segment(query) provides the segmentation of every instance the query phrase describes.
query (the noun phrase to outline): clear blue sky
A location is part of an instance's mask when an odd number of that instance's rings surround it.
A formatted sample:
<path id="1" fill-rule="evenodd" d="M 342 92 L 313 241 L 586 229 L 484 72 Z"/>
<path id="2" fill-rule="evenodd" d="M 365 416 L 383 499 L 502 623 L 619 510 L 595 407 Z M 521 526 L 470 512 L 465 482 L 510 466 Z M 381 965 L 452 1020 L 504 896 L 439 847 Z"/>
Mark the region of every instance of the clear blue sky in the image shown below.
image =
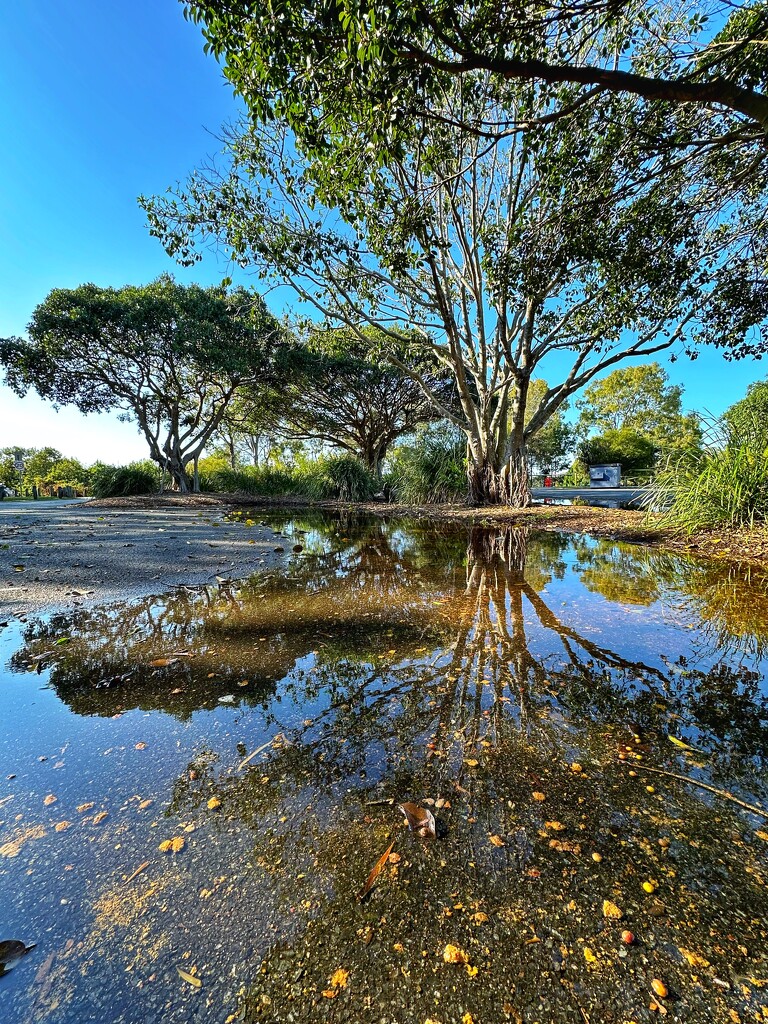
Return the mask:
<path id="1" fill-rule="evenodd" d="M 1 5 L 0 25 L 0 336 L 23 334 L 32 311 L 52 287 L 73 287 L 88 280 L 104 286 L 147 282 L 163 271 L 173 271 L 179 280 L 213 283 L 229 272 L 213 258 L 187 272 L 176 266 L 148 233 L 136 196 L 163 191 L 219 148 L 213 135 L 237 108 L 214 60 L 203 55 L 200 29 L 185 21 L 178 0 L 26 0 Z M 52 445 L 88 463 L 98 459 L 119 462 L 146 455 L 144 445 L 133 427 L 106 415 L 84 418 L 72 407 L 57 413 L 32 395 L 21 401 L 0 385 L 0 447 Z M 718 413 L 743 395 L 749 382 L 768 375 L 768 363 L 726 363 L 718 353 L 708 351 L 693 363 L 684 358 L 668 366 L 671 379 L 686 386 L 686 405 Z M 275 312 L 282 312 L 283 301 L 276 299 Z"/>

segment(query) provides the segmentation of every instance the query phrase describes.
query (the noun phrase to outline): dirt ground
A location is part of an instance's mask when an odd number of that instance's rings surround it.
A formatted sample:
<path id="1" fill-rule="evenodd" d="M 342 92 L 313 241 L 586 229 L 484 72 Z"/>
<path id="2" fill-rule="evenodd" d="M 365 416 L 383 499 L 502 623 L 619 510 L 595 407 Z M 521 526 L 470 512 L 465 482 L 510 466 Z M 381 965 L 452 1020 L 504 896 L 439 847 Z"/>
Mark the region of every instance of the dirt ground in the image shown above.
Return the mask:
<path id="1" fill-rule="evenodd" d="M 243 494 L 189 495 L 185 496 L 166 494 L 132 498 L 117 498 L 89 502 L 87 507 L 120 508 L 155 508 L 176 507 L 222 509 L 231 507 L 308 506 L 331 510 L 352 509 L 380 516 L 402 516 L 477 524 L 509 523 L 539 529 L 580 533 L 633 543 L 642 543 L 670 550 L 687 551 L 709 557 L 740 560 L 768 566 L 768 526 L 750 529 L 725 529 L 697 533 L 690 536 L 657 527 L 645 512 L 587 506 L 539 504 L 520 510 L 498 507 L 475 508 L 464 505 L 440 505 L 422 506 L 377 502 L 352 504 L 335 501 L 309 502 L 304 498 L 265 499 Z"/>

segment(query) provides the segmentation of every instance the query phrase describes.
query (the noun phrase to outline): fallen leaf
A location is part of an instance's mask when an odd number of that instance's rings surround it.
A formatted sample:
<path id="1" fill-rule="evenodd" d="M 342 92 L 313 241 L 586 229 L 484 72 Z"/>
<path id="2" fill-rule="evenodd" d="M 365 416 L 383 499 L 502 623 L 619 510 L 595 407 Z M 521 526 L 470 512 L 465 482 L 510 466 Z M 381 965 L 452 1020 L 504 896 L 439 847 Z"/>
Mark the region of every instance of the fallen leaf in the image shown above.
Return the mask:
<path id="1" fill-rule="evenodd" d="M 394 839 L 385 852 L 378 860 L 369 874 L 367 879 L 364 885 L 359 892 L 357 897 L 358 901 L 362 901 L 367 895 L 371 889 L 386 863 L 395 844 Z"/>
<path id="2" fill-rule="evenodd" d="M 562 823 L 558 821 L 547 821 L 543 824 L 545 828 L 553 831 L 560 831 L 565 830 L 566 826 Z"/>
<path id="3" fill-rule="evenodd" d="M 691 966 L 701 968 L 706 968 L 711 966 L 710 961 L 701 956 L 693 951 L 679 947 L 679 951 Z"/>
<path id="4" fill-rule="evenodd" d="M 108 817 L 108 811 L 101 811 L 94 816 L 93 820 L 93 824 L 99 824 L 103 821 Z"/>
<path id="5" fill-rule="evenodd" d="M 419 806 L 411 802 L 397 804 L 405 816 L 409 826 L 410 830 L 425 838 L 434 838 L 436 834 L 436 825 L 434 816 L 430 810 Z"/>
<path id="6" fill-rule="evenodd" d="M 146 742 L 140 742 L 135 744 L 135 749 L 138 750 L 145 750 L 147 745 Z"/>
<path id="7" fill-rule="evenodd" d="M 544 793 L 535 790 L 532 794 L 533 799 L 540 802 L 545 801 L 546 797 Z"/>
<path id="8" fill-rule="evenodd" d="M 152 799 L 145 799 L 139 803 L 139 809 L 145 809 L 152 805 L 153 801 Z"/>
<path id="9" fill-rule="evenodd" d="M 680 748 L 691 752 L 694 748 L 688 744 L 674 736 L 670 735 L 668 737 L 669 741 Z"/>
<path id="10" fill-rule="evenodd" d="M 162 852 L 169 852 L 172 847 L 172 840 L 163 840 L 159 845 L 158 849 Z"/>
<path id="11" fill-rule="evenodd" d="M 60 822 L 55 825 L 55 832 L 62 832 L 71 826 L 71 822 L 65 820 Z"/>
<path id="12" fill-rule="evenodd" d="M 504 847 L 505 845 L 504 841 L 497 835 L 490 835 L 489 839 L 490 843 L 496 847 Z"/>
<path id="13" fill-rule="evenodd" d="M 465 763 L 470 767 L 473 768 L 478 766 L 479 762 L 477 759 L 472 758 L 470 759 L 465 759 Z"/>
<path id="14" fill-rule="evenodd" d="M 760 830 L 755 831 L 755 836 L 765 841 L 768 841 L 768 832 Z"/>
<path id="15" fill-rule="evenodd" d="M 80 805 L 76 808 L 79 813 L 84 813 L 93 808 L 94 804 L 92 801 L 88 803 L 84 803 Z"/>
<path id="16" fill-rule="evenodd" d="M 202 984 L 200 979 L 177 966 L 177 971 L 180 977 L 185 981 L 197 988 L 201 988 Z"/>
<path id="17" fill-rule="evenodd" d="M 477 912 L 471 916 L 471 920 L 476 924 L 486 923 L 489 919 L 488 915 L 483 912 Z"/>
<path id="18" fill-rule="evenodd" d="M 345 988 L 347 984 L 349 973 L 346 969 L 338 968 L 331 977 L 329 981 L 329 986 L 338 989 Z"/>
<path id="19" fill-rule="evenodd" d="M 217 797 L 211 797 L 207 802 L 207 806 L 209 810 L 214 810 L 221 806 L 221 800 Z"/>
<path id="20" fill-rule="evenodd" d="M 467 964 L 469 960 L 465 952 L 458 947 L 450 943 L 445 946 L 443 953 L 443 959 L 446 963 Z"/>
<path id="21" fill-rule="evenodd" d="M 44 798 L 43 802 L 45 806 L 49 806 L 56 802 L 57 802 L 57 798 L 54 794 L 49 794 Z"/>
<path id="22" fill-rule="evenodd" d="M 166 667 L 171 665 L 177 662 L 179 658 L 171 657 L 164 658 L 158 658 L 153 660 L 149 662 L 150 667 Z"/>
<path id="23" fill-rule="evenodd" d="M 589 947 L 585 946 L 583 950 L 583 954 L 585 959 L 588 964 L 593 964 L 597 962 L 597 958 L 593 952 Z"/>
<path id="24" fill-rule="evenodd" d="M 602 907 L 603 917 L 610 919 L 620 919 L 624 916 L 622 911 L 614 902 L 604 899 Z"/>
<path id="25" fill-rule="evenodd" d="M 184 848 L 186 840 L 182 837 L 175 837 L 171 843 L 171 848 L 172 852 L 176 853 L 181 851 Z"/>
<path id="26" fill-rule="evenodd" d="M 151 863 L 148 861 L 144 861 L 126 880 L 126 884 L 130 882 L 143 872 L 149 865 Z"/>

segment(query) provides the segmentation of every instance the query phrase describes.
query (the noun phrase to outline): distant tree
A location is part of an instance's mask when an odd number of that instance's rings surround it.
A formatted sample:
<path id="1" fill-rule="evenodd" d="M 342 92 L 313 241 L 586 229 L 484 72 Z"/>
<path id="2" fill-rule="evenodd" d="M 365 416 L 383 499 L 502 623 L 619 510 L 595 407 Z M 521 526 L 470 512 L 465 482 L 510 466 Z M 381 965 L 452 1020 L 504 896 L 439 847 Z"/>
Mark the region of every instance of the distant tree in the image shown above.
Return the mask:
<path id="1" fill-rule="evenodd" d="M 425 386 L 444 403 L 450 405 L 454 388 L 452 376 L 441 369 L 434 358 L 418 351 L 409 353 L 405 344 L 397 350 L 398 361 L 406 362 L 413 375 L 390 361 L 392 350 L 384 333 L 369 327 L 362 330 L 362 338 L 349 329 L 314 330 L 305 343 L 284 351 L 283 382 L 280 386 L 282 432 L 289 438 L 325 443 L 353 454 L 376 476 L 380 476 L 382 464 L 392 444 L 421 425 L 438 420 L 440 414 L 431 397 L 425 394 Z"/>
<path id="2" fill-rule="evenodd" d="M 576 435 L 574 426 L 566 420 L 564 414 L 569 407 L 565 401 L 537 432 L 527 439 L 527 453 L 533 467 L 543 474 L 558 473 L 568 465 L 569 455 L 575 445 Z M 544 379 L 532 380 L 529 390 L 529 409 L 527 421 L 550 387 Z"/>
<path id="3" fill-rule="evenodd" d="M 744 398 L 730 407 L 723 416 L 728 433 L 732 439 L 743 443 L 751 441 L 762 447 L 768 446 L 768 379 L 750 385 Z"/>
<path id="4" fill-rule="evenodd" d="M 578 451 L 579 457 L 584 466 L 620 463 L 624 474 L 630 474 L 653 467 L 656 456 L 656 448 L 649 438 L 630 428 L 623 428 L 619 430 L 609 430 L 602 434 L 585 440 L 580 443 Z"/>
<path id="5" fill-rule="evenodd" d="M 40 449 L 29 449 L 26 457 L 23 478 L 23 485 L 26 490 L 31 490 L 33 486 L 39 490 L 43 489 L 49 482 L 49 477 L 54 466 L 62 460 L 63 456 L 57 449 L 50 447 L 45 447 Z"/>
<path id="6" fill-rule="evenodd" d="M 23 471 L 19 471 L 14 464 L 17 458 L 24 459 L 31 454 L 32 449 L 21 448 L 17 447 L 8 447 L 0 449 L 0 483 L 16 491 L 22 487 L 23 479 Z"/>
<path id="7" fill-rule="evenodd" d="M 29 328 L 29 340 L 14 338 L 0 340 L 0 364 L 5 368 L 8 385 L 20 396 L 33 387 L 42 397 L 62 404 L 73 403 L 84 413 L 115 409 L 137 423 L 148 444 L 152 459 L 167 471 L 181 492 L 189 490 L 188 463 L 196 465 L 202 450 L 219 425 L 230 402 L 241 388 L 263 378 L 282 331 L 259 295 L 248 291 L 180 285 L 167 275 L 148 285 L 115 289 L 86 284 L 74 289 L 55 289 L 34 312 Z M 198 489 L 196 469 L 193 488 Z"/>
<path id="8" fill-rule="evenodd" d="M 633 430 L 652 441 L 658 451 L 668 453 L 700 449 L 702 435 L 699 415 L 692 413 L 685 414 L 682 410 L 683 386 L 670 384 L 667 372 L 656 362 L 617 369 L 606 377 L 588 387 L 575 404 L 580 411 L 577 430 L 583 438 L 591 432 L 602 434 L 609 431 Z"/>

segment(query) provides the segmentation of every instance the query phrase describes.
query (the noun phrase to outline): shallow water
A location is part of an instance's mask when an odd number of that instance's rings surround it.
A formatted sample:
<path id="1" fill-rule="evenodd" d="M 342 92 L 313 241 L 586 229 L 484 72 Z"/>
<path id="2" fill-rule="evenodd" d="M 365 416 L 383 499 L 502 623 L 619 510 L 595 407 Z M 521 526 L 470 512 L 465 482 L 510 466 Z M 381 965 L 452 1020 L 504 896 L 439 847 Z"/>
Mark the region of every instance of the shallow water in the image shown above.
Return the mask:
<path id="1" fill-rule="evenodd" d="M 670 1020 L 768 1020 L 767 875 L 768 807 L 768 579 L 744 568 L 552 533 L 269 514 L 294 554 L 288 571 L 6 625 L 0 635 L 0 937 L 38 944 L 0 983 L 1 1022 L 353 1021 L 462 1024 L 504 1021 L 574 1022 Z M 435 811 L 438 838 L 426 841 L 408 832 L 395 802 L 410 799 Z M 362 903 L 356 897 L 369 872 L 394 839 L 393 854 Z M 605 900 L 620 908 L 622 920 L 604 917 Z M 668 996 L 654 997 L 652 980 L 664 981 Z M 178 975 L 178 967 L 203 983 L 200 989 Z M 621 929 L 632 929 L 636 943 L 622 943 Z M 158 849 L 176 838 L 177 852 Z"/>

